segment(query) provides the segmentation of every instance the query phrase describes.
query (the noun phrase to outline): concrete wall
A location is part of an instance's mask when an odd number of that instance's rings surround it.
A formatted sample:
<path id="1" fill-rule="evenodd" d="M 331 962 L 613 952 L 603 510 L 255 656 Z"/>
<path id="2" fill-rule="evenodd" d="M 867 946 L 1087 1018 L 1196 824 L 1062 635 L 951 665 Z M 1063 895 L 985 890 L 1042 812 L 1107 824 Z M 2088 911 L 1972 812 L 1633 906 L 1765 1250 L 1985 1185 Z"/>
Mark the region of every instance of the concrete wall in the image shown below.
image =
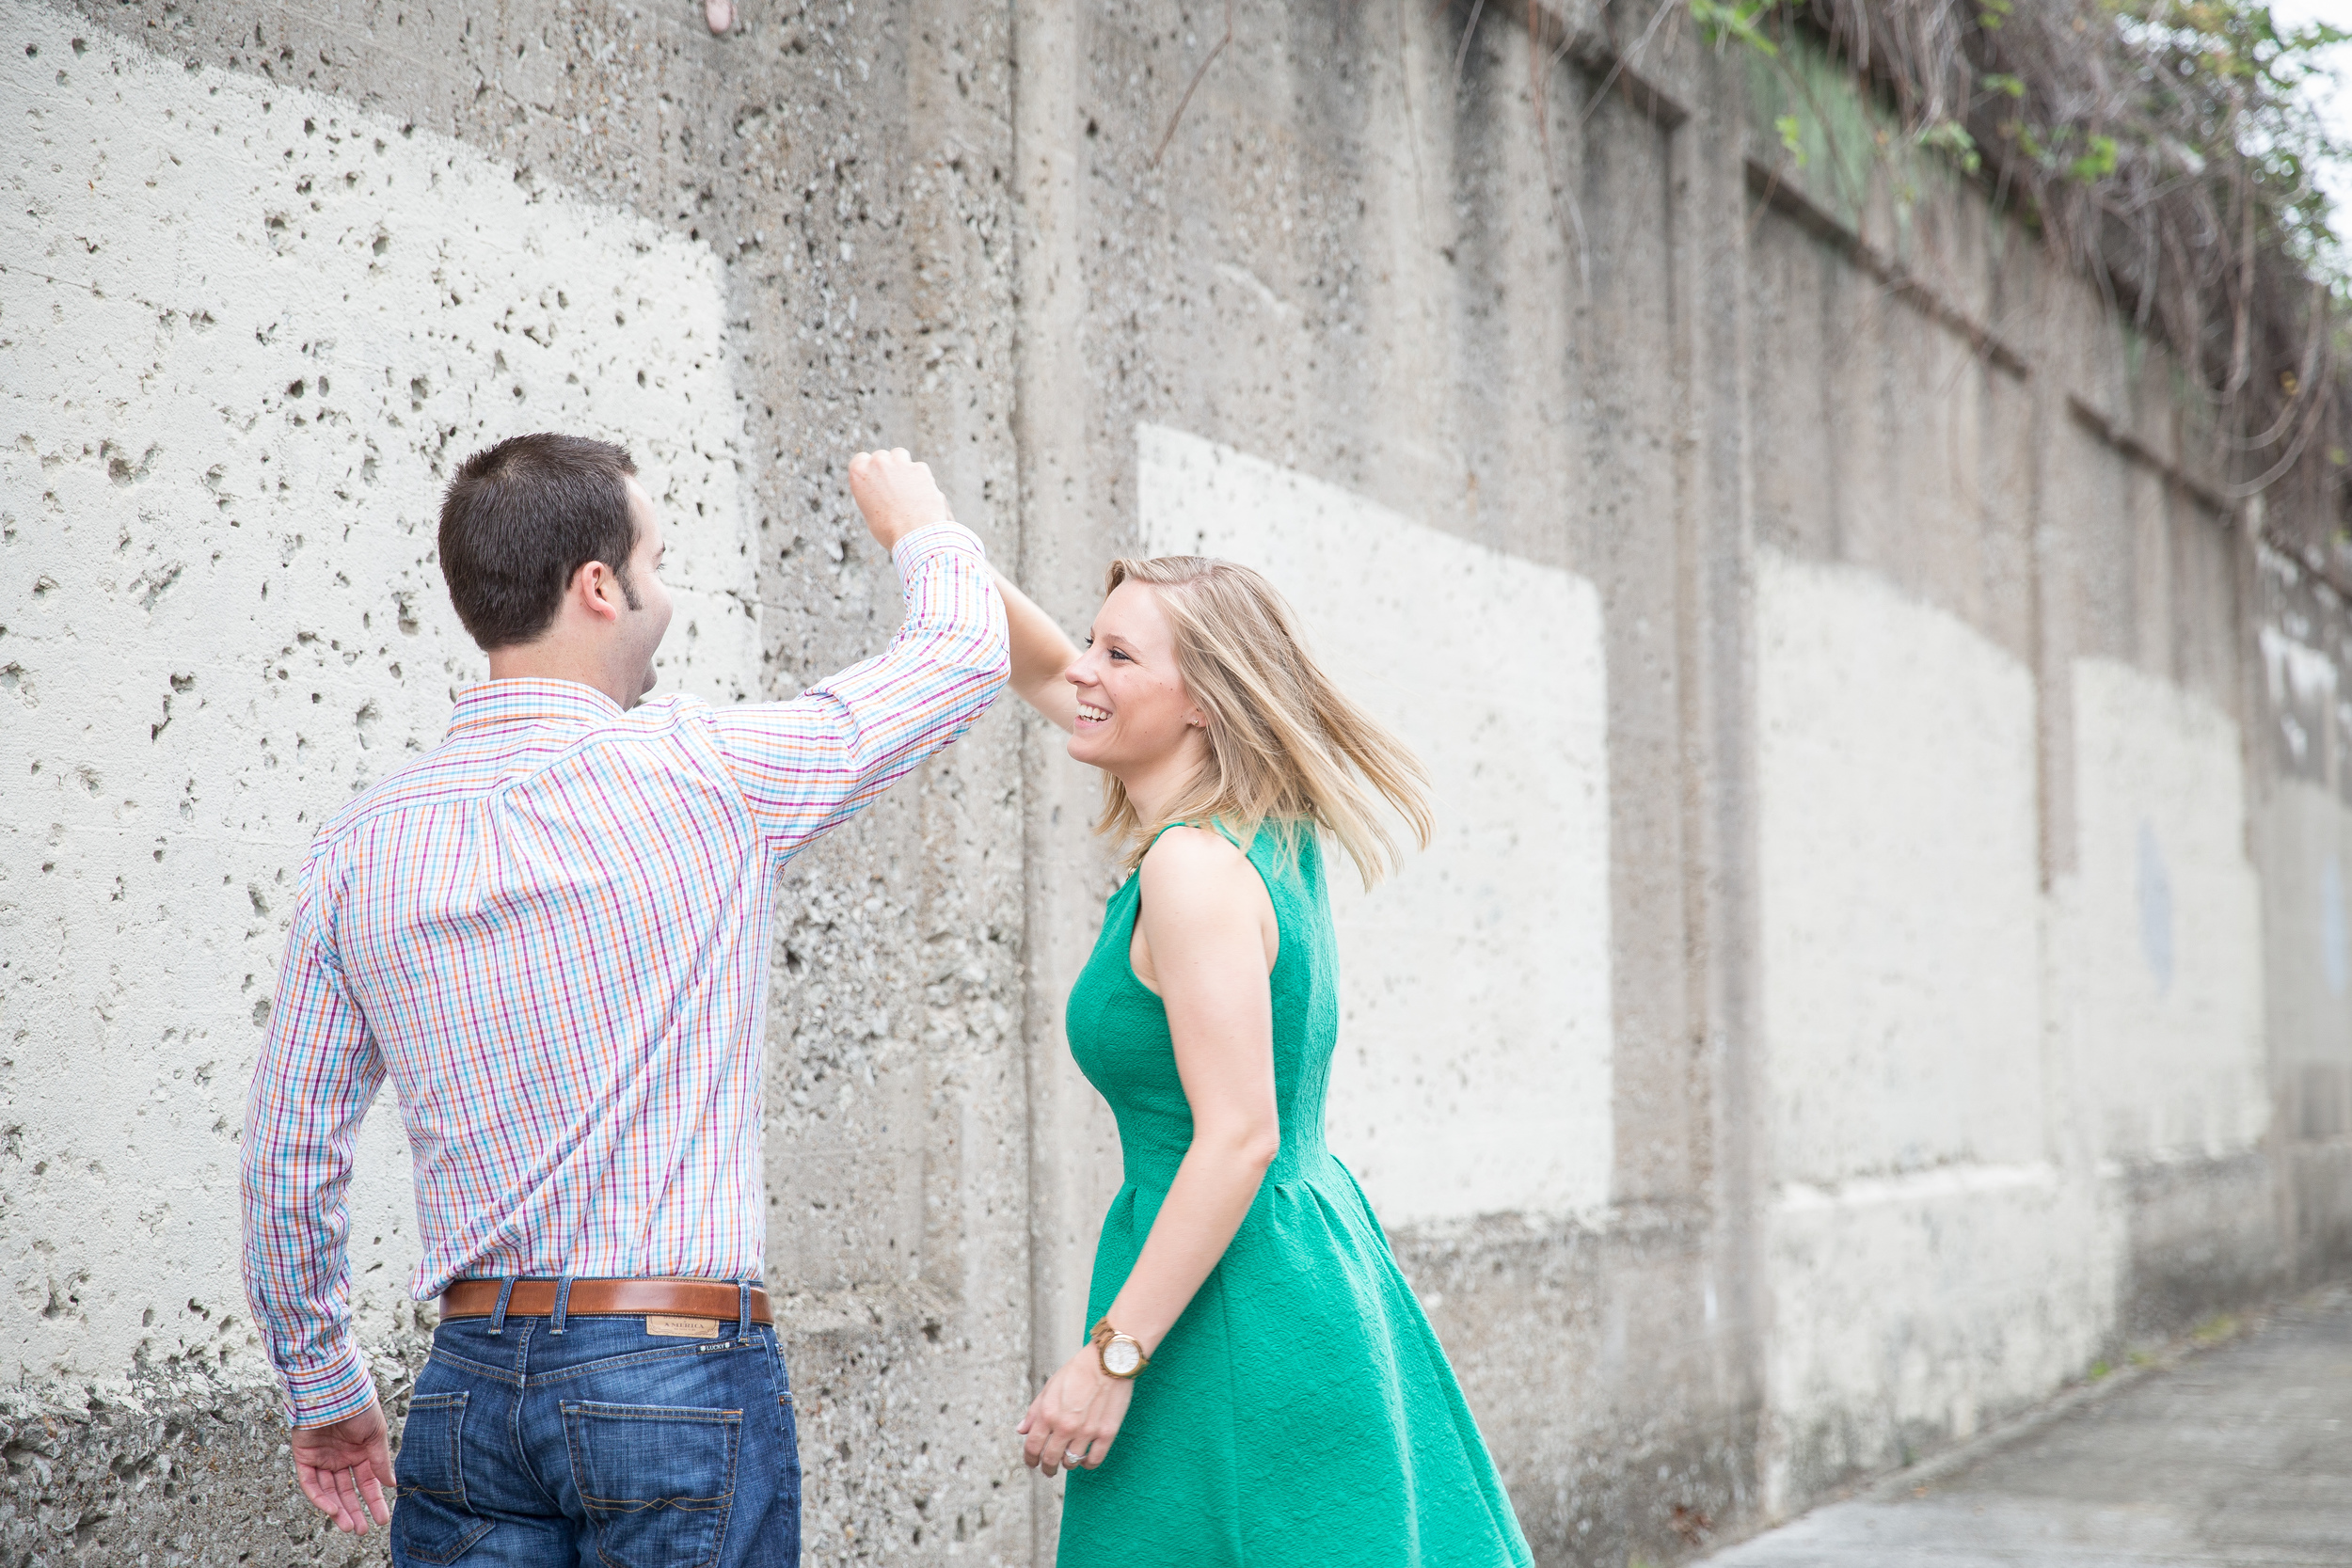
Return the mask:
<path id="1" fill-rule="evenodd" d="M 1440 835 L 1394 882 L 1340 901 L 1346 1014 L 1330 1135 L 1380 1206 L 1548 1564 L 1664 1560 L 2002 1418 L 2132 1344 L 2352 1262 L 2352 575 L 2266 543 L 2267 500 L 2233 498 L 2168 363 L 1939 164 L 1879 148 L 1880 119 L 1820 61 L 1717 55 L 1677 24 L 1646 42 L 1583 9 L 1532 45 L 1522 9 L 1390 0 L 1251 12 L 1168 132 L 1223 15 L 1152 3 L 751 7 L 738 35 L 713 40 L 693 13 L 580 0 L 496 9 L 0 0 L 0 1237 L 10 1259 L 0 1563 L 336 1560 L 291 1487 L 233 1271 L 236 1115 L 274 981 L 285 874 L 333 805 L 437 736 L 451 689 L 481 673 L 440 593 L 430 526 L 449 466 L 497 436 L 556 425 L 628 439 L 664 504 L 686 593 L 663 676 L 716 698 L 788 693 L 888 636 L 894 586 L 841 492 L 846 456 L 884 434 L 932 457 L 963 515 L 1068 625 L 1083 627 L 1112 554 L 1203 548 L 1260 564 L 1294 599 L 1320 654 L 1432 764 Z M 799 1391 L 812 1562 L 1050 1562 L 1057 1502 L 1008 1440 L 1028 1389 L 1073 1342 L 1116 1136 L 1061 1045 L 1059 1008 L 1110 885 L 1090 778 L 1009 706 L 782 879 L 769 1072 L 770 1264 Z M 396 1405 L 429 1325 L 398 1289 L 413 1250 L 397 1120 L 381 1106 L 364 1140 L 357 1210 L 363 1319 Z M 1772 125 L 1800 112 L 1802 164 Z"/>

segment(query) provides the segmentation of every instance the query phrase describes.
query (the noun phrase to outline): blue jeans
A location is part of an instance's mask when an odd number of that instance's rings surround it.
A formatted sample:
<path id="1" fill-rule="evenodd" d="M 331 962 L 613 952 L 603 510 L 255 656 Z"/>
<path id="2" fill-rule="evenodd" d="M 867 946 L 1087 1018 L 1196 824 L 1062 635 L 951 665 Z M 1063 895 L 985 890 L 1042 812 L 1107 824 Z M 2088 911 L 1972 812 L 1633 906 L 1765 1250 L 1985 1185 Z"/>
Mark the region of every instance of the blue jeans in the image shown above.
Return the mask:
<path id="1" fill-rule="evenodd" d="M 710 1338 L 650 1335 L 645 1317 L 503 1317 L 441 1323 L 410 1402 L 394 1471 L 399 1490 L 390 1534 L 395 1568 L 797 1568 L 800 1555 L 800 1469 L 789 1386 L 771 1327 L 723 1321 Z"/>

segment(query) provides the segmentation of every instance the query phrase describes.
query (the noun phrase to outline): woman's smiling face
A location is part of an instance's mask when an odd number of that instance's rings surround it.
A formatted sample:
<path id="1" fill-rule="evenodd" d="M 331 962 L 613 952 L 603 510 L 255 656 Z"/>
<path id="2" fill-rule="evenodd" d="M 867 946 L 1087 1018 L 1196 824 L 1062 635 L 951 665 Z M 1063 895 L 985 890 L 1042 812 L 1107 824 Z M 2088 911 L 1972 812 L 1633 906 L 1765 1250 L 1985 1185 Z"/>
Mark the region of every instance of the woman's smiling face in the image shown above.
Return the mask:
<path id="1" fill-rule="evenodd" d="M 1097 613 L 1085 651 L 1065 673 L 1078 698 L 1077 722 L 1067 751 L 1075 759 L 1118 774 L 1164 761 L 1185 746 L 1189 737 L 1203 736 L 1204 716 L 1187 694 L 1178 670 L 1174 631 L 1154 588 L 1130 580 L 1114 589 Z"/>

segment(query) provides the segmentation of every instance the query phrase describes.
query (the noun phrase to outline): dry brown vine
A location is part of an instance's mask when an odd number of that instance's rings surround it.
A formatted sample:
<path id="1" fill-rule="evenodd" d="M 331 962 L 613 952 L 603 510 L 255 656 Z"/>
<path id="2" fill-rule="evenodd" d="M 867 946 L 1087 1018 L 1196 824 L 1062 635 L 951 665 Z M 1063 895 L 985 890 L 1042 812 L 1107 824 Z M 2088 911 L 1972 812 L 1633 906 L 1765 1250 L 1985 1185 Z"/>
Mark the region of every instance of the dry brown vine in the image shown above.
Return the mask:
<path id="1" fill-rule="evenodd" d="M 2313 565 L 2328 561 L 2340 579 L 2352 560 L 2345 537 L 2347 477 L 2352 475 L 2352 363 L 2344 334 L 2343 261 L 2311 176 L 2316 160 L 2339 155 L 2294 96 L 2297 52 L 2319 40 L 2279 31 L 2263 0 L 1792 0 L 1749 8 L 1748 21 L 1813 33 L 1887 97 L 1912 135 L 1958 157 L 2137 325 L 2168 344 L 2213 397 L 2219 418 L 2216 440 L 2236 500 L 2269 493 L 2272 530 Z"/>

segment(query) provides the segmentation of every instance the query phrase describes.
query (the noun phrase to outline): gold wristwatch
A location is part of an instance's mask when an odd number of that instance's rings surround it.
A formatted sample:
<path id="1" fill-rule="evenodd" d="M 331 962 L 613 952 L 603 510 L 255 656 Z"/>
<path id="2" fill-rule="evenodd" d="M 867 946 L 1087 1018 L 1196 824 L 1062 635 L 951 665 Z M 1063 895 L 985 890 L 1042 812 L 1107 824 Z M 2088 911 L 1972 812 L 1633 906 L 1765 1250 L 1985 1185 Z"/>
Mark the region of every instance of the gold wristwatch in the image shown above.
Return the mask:
<path id="1" fill-rule="evenodd" d="M 1116 1331 L 1106 1317 L 1095 1325 L 1089 1338 L 1096 1350 L 1102 1370 L 1106 1376 L 1130 1381 L 1150 1365 L 1150 1358 L 1144 1354 L 1140 1342 L 1131 1336 Z"/>

